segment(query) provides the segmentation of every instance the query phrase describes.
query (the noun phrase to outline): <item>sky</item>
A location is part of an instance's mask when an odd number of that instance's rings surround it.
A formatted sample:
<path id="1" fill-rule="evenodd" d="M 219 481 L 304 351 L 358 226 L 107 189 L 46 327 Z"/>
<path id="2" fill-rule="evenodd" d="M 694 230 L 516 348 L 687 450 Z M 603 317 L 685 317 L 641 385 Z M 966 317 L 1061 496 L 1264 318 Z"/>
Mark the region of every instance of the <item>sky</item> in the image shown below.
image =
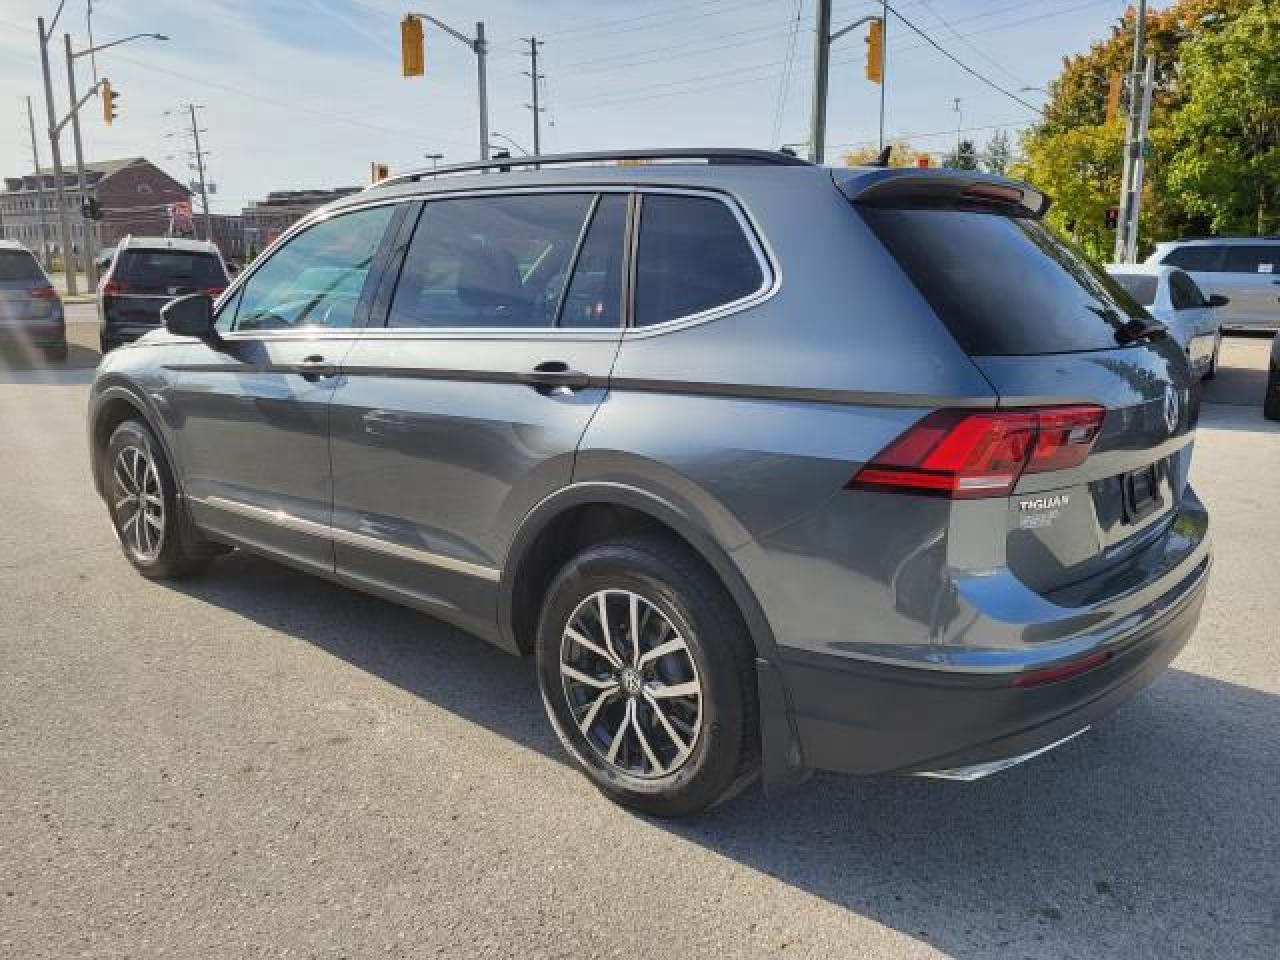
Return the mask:
<path id="1" fill-rule="evenodd" d="M 365 184 L 373 161 L 386 162 L 395 171 L 428 165 L 425 153 L 444 153 L 446 163 L 478 158 L 475 57 L 463 43 L 428 25 L 426 77 L 401 77 L 398 20 L 411 9 L 431 14 L 468 35 L 483 18 L 489 42 L 490 128 L 528 150 L 533 138 L 527 36 L 538 36 L 543 105 L 542 152 L 654 146 L 774 146 L 808 140 L 815 0 L 256 0 L 93 0 L 93 34 L 97 44 L 139 32 L 165 33 L 169 41 L 139 40 L 102 52 L 96 66 L 120 94 L 116 124 L 105 127 L 97 100 L 83 108 L 82 125 L 87 160 L 144 155 L 181 180 L 190 180 L 188 103 L 197 103 L 215 212 L 234 212 L 271 190 Z M 1033 106 L 1043 103 L 1042 88 L 1059 72 L 1062 56 L 1084 50 L 1122 16 L 1126 0 L 893 0 L 891 6 L 972 70 Z M 1035 111 L 962 69 L 891 15 L 887 33 L 886 133 L 940 154 L 953 148 L 957 124 L 981 145 L 997 126 L 1013 132 L 1036 120 Z M 32 169 L 24 97 L 33 97 L 43 164 L 50 162 L 35 18 L 52 16 L 58 0 L 0 0 L 0 174 Z M 880 88 L 864 79 L 865 26 L 836 41 L 832 53 L 827 137 L 829 162 L 850 147 L 875 143 L 879 119 Z M 86 47 L 86 0 L 67 0 L 51 55 L 59 117 L 68 110 L 62 32 Z M 880 9 L 873 0 L 834 0 L 833 29 Z M 77 60 L 77 83 L 82 91 L 93 81 L 90 63 Z M 63 157 L 72 158 L 69 129 L 63 136 Z"/>

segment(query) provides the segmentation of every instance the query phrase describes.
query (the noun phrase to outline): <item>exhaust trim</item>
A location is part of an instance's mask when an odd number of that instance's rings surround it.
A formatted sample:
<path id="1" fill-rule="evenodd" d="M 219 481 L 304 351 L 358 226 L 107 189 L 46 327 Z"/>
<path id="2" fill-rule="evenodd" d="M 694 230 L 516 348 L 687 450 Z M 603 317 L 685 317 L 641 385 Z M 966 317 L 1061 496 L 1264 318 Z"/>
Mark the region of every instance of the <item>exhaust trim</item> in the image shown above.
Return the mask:
<path id="1" fill-rule="evenodd" d="M 963 782 L 973 782 L 1003 771 L 1040 756 L 1072 740 L 1089 730 L 1092 726 L 1086 726 L 1060 739 L 1031 751 L 1011 757 L 966 766 L 934 771 L 925 771 L 914 774 L 914 776 Z"/>

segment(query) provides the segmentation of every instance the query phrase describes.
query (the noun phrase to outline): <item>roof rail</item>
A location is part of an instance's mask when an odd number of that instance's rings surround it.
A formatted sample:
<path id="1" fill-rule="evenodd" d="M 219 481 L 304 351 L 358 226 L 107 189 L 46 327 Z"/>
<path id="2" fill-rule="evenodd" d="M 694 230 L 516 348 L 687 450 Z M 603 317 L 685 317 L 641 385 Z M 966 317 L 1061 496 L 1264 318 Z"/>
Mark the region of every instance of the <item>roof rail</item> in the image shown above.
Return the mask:
<path id="1" fill-rule="evenodd" d="M 739 148 L 654 148 L 650 149 L 604 151 L 493 158 L 487 161 L 440 166 L 411 171 L 381 180 L 365 189 L 376 189 L 388 186 L 454 174 L 481 172 L 491 170 L 506 172 L 513 169 L 578 164 L 596 164 L 604 162 L 702 160 L 709 164 L 808 166 L 809 162 L 792 155 L 768 150 Z"/>
<path id="2" fill-rule="evenodd" d="M 1250 240 L 1273 241 L 1280 240 L 1280 235 L 1259 235 L 1237 234 L 1220 234 L 1216 235 L 1191 235 L 1178 237 L 1176 241 L 1162 241 L 1167 242 L 1176 242 L 1204 240 L 1208 241 L 1221 240 Z"/>

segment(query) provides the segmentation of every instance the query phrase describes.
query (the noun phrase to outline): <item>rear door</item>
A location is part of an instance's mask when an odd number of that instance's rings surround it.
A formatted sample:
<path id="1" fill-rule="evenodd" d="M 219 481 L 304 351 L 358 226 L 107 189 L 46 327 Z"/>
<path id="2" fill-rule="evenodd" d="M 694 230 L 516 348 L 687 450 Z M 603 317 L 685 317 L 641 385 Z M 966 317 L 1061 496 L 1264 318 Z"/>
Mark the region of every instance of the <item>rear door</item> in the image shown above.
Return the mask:
<path id="1" fill-rule="evenodd" d="M 1280 244 L 1266 244 L 1248 245 L 1227 245 L 1223 270 L 1215 279 L 1215 292 L 1225 295 L 1231 300 L 1222 310 L 1222 323 L 1243 327 L 1280 328 Z"/>
<path id="2" fill-rule="evenodd" d="M 1075 467 L 1022 475 L 1004 507 L 1008 567 L 1032 588 L 1048 593 L 1118 564 L 1167 528 L 1184 492 L 1197 407 L 1186 356 L 1173 339 L 1149 331 L 1152 319 L 1109 277 L 1032 216 L 1008 214 L 1008 206 L 961 203 L 953 209 L 864 208 L 863 215 L 999 395 L 1001 408 L 1100 405 L 1104 416 L 1090 455 Z"/>
<path id="3" fill-rule="evenodd" d="M 562 191 L 460 195 L 426 201 L 416 223 L 407 222 L 398 243 L 404 263 L 390 269 L 377 303 L 384 327 L 367 331 L 348 355 L 332 407 L 335 554 L 338 573 L 357 584 L 427 608 L 483 635 L 493 627 L 499 572 L 515 526 L 535 504 L 570 481 L 578 441 L 604 396 L 621 335 L 629 194 L 568 188 Z"/>

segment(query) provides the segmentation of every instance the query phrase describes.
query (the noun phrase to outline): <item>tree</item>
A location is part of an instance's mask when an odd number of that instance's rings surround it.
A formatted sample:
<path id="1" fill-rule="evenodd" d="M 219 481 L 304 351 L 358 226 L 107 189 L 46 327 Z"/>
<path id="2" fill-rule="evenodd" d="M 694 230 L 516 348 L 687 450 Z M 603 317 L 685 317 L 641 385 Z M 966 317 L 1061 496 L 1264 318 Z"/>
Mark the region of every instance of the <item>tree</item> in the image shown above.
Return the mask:
<path id="1" fill-rule="evenodd" d="M 907 140 L 895 139 L 888 144 L 891 148 L 889 160 L 889 167 L 903 167 L 916 166 L 917 153 Z M 864 165 L 875 162 L 878 158 L 880 151 L 873 146 L 867 146 L 858 148 L 845 152 L 841 159 L 845 166 L 855 166 Z"/>
<path id="2" fill-rule="evenodd" d="M 986 171 L 996 175 L 1003 176 L 1007 174 L 1013 158 L 1010 139 L 1006 131 L 998 128 L 987 141 L 983 159 L 983 166 Z"/>
<path id="3" fill-rule="evenodd" d="M 1168 184 L 1178 203 L 1209 218 L 1212 231 L 1266 233 L 1280 228 L 1280 9 L 1262 2 L 1218 30 L 1202 33 L 1183 48 L 1180 79 L 1187 102 L 1171 121 L 1173 155 L 1169 161 Z"/>
<path id="4" fill-rule="evenodd" d="M 942 165 L 949 168 L 965 170 L 978 170 L 978 160 L 976 146 L 971 139 L 966 138 L 960 141 L 957 148 L 944 157 Z"/>

